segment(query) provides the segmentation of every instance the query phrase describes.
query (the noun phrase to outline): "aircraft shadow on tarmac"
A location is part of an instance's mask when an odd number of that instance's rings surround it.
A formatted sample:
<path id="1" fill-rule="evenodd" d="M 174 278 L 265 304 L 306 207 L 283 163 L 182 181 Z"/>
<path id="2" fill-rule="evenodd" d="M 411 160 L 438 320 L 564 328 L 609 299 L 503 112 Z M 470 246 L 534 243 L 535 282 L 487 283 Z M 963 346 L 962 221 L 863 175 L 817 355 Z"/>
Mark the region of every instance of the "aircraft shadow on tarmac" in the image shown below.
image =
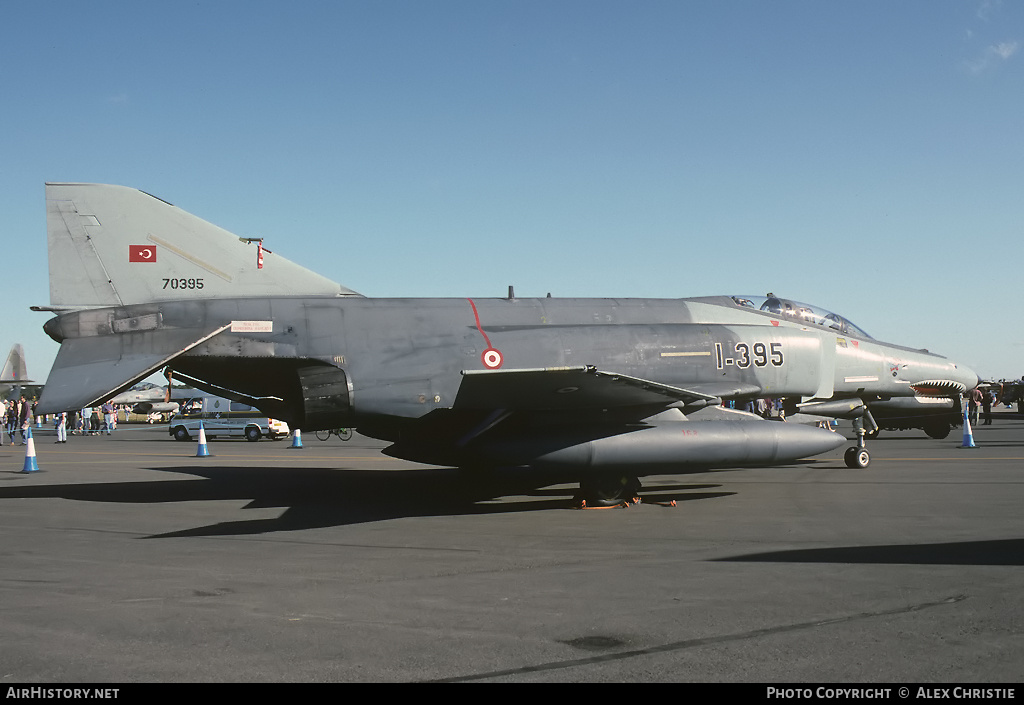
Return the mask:
<path id="1" fill-rule="evenodd" d="M 992 540 L 926 544 L 900 544 L 789 550 L 751 554 L 715 560 L 725 562 L 776 562 L 801 563 L 882 564 L 953 565 L 986 566 L 1024 566 L 1024 539 L 998 539 Z"/>
<path id="2" fill-rule="evenodd" d="M 310 468 L 210 467 L 187 466 L 151 468 L 155 471 L 193 475 L 202 479 L 12 487 L 0 488 L 0 500 L 15 498 L 59 498 L 82 501 L 140 504 L 195 501 L 250 500 L 246 508 L 285 508 L 279 517 L 225 522 L 146 537 L 155 538 L 259 534 L 375 522 L 407 517 L 497 514 L 571 508 L 575 488 L 551 486 L 576 481 L 572 478 L 560 478 L 523 471 L 490 473 L 480 478 L 452 469 L 421 469 L 383 472 L 362 469 Z M 650 502 L 688 501 L 728 496 L 734 492 L 699 492 L 720 487 L 716 484 L 672 484 L 651 482 L 640 493 Z M 525 500 L 501 498 L 527 496 Z"/>

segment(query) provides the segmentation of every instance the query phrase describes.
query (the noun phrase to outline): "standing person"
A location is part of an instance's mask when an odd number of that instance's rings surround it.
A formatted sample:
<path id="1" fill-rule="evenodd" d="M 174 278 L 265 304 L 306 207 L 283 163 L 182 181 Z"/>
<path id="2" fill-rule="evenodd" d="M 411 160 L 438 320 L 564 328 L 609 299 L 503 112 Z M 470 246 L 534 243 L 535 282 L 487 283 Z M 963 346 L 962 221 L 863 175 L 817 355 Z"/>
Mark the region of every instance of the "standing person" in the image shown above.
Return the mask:
<path id="1" fill-rule="evenodd" d="M 103 414 L 105 431 L 107 435 L 111 435 L 112 431 L 115 426 L 115 410 L 112 401 L 108 401 L 102 405 L 101 409 Z"/>
<path id="2" fill-rule="evenodd" d="M 57 432 L 57 439 L 56 443 L 67 443 L 67 412 L 63 411 L 55 414 L 55 425 Z"/>
<path id="3" fill-rule="evenodd" d="M 21 445 L 27 445 L 26 439 L 31 422 L 32 416 L 32 408 L 23 395 L 19 401 L 19 420 L 21 439 Z"/>
<path id="4" fill-rule="evenodd" d="M 977 387 L 974 387 L 969 394 L 969 418 L 974 425 L 977 425 L 979 420 L 979 413 L 983 398 L 981 390 Z"/>
<path id="5" fill-rule="evenodd" d="M 991 390 L 984 392 L 981 401 L 984 419 L 984 425 L 991 425 L 992 423 L 991 413 L 994 400 L 994 394 Z"/>
<path id="6" fill-rule="evenodd" d="M 6 416 L 6 422 L 8 434 L 12 445 L 15 445 L 14 435 L 18 424 L 18 405 L 16 400 L 9 400 Z"/>

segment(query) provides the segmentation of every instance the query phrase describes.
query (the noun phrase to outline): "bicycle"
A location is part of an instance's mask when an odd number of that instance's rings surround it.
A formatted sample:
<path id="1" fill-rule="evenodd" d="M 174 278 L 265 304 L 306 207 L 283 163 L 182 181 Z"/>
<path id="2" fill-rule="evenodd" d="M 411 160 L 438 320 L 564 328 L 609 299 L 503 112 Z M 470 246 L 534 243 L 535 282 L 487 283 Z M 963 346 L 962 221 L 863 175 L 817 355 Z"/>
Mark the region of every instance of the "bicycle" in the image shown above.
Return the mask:
<path id="1" fill-rule="evenodd" d="M 317 430 L 315 433 L 316 437 L 321 441 L 325 441 L 329 439 L 331 435 L 335 435 L 343 441 L 347 441 L 351 439 L 353 435 L 353 432 L 351 428 L 339 428 L 335 429 L 327 429 Z"/>

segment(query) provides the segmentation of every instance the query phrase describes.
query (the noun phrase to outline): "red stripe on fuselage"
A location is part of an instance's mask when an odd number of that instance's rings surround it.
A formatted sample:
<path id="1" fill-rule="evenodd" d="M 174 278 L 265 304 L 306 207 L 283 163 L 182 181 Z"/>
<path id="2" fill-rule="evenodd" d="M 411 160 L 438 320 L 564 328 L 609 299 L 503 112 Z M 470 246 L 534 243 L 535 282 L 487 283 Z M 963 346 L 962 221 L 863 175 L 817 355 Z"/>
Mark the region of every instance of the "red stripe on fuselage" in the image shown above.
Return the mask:
<path id="1" fill-rule="evenodd" d="M 491 342 L 489 338 L 482 328 L 477 309 L 473 300 L 467 298 L 472 308 L 473 314 L 475 319 L 476 327 L 483 337 L 486 343 L 488 348 L 492 348 Z"/>

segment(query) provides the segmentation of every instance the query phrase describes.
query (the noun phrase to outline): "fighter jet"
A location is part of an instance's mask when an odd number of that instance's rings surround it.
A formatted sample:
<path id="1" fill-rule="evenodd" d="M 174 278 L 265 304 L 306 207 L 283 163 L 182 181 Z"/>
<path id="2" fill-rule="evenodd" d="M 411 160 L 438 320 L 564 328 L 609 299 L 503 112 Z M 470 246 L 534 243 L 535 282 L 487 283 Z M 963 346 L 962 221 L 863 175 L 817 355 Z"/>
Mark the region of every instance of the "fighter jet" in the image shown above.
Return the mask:
<path id="1" fill-rule="evenodd" d="M 867 398 L 959 393 L 978 382 L 974 372 L 939 355 L 876 341 L 841 316 L 776 297 L 723 296 L 685 299 L 588 299 L 544 297 L 394 299 L 365 297 L 282 258 L 252 239 L 238 237 L 142 191 L 97 183 L 46 185 L 51 301 L 44 330 L 61 345 L 38 407 L 44 412 L 84 406 L 106 399 L 161 368 L 196 388 L 250 404 L 302 431 L 352 426 L 367 436 L 388 441 L 387 454 L 413 461 L 474 469 L 498 466 L 572 471 L 587 502 L 616 502 L 639 491 L 641 475 L 787 463 L 829 451 L 847 442 L 841 435 L 811 426 L 770 421 L 721 404 L 763 397 L 801 399 L 804 411 L 864 418 Z M 870 461 L 862 435 L 847 452 L 848 465 L 863 467 Z"/>
<path id="2" fill-rule="evenodd" d="M 24 351 L 21 344 L 14 344 L 11 349 L 4 365 L 0 372 L 0 399 L 11 389 L 26 384 L 33 383 L 28 377 Z"/>
<path id="3" fill-rule="evenodd" d="M 124 391 L 112 398 L 111 402 L 116 405 L 132 404 L 132 413 L 139 414 L 172 414 L 177 412 L 181 403 L 199 395 L 196 389 L 189 387 L 169 387 L 154 387 L 147 389 Z"/>

